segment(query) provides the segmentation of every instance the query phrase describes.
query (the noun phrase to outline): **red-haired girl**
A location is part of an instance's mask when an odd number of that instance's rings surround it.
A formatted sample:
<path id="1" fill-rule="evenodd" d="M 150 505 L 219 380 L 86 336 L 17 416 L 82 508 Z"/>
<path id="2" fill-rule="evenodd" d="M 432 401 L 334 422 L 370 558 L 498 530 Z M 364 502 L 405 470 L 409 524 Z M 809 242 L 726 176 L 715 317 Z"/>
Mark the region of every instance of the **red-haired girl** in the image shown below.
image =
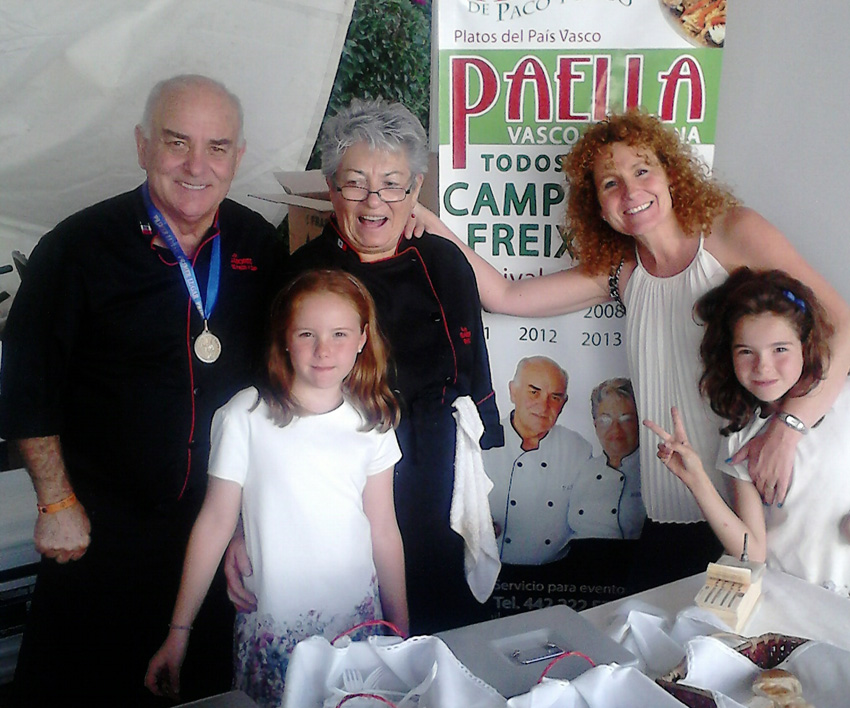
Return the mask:
<path id="1" fill-rule="evenodd" d="M 245 582 L 257 598 L 256 612 L 237 614 L 235 633 L 235 684 L 263 706 L 278 706 L 290 653 L 298 641 L 315 634 L 331 638 L 365 621 L 385 617 L 406 634 L 408 627 L 403 551 L 393 505 L 393 466 L 402 457 L 393 430 L 399 419 L 399 408 L 386 382 L 387 349 L 377 327 L 374 304 L 366 289 L 352 276 L 341 271 L 307 271 L 280 293 L 273 308 L 266 385 L 242 391 L 216 413 L 212 426 L 209 489 L 189 541 L 180 589 L 166 641 L 150 662 L 145 682 L 154 693 L 175 696 L 179 690 L 179 674 L 194 619 L 241 515 L 253 573 Z"/>

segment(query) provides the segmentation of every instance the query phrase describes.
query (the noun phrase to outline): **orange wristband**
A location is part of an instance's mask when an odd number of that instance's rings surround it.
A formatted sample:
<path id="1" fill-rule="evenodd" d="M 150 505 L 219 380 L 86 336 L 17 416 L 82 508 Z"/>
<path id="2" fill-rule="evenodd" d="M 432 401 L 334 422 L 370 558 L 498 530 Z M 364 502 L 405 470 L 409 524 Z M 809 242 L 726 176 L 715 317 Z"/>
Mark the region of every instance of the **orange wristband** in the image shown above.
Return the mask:
<path id="1" fill-rule="evenodd" d="M 54 503 L 43 505 L 37 503 L 37 507 L 40 514 L 52 514 L 70 507 L 77 503 L 76 495 L 72 493 L 69 497 Z"/>

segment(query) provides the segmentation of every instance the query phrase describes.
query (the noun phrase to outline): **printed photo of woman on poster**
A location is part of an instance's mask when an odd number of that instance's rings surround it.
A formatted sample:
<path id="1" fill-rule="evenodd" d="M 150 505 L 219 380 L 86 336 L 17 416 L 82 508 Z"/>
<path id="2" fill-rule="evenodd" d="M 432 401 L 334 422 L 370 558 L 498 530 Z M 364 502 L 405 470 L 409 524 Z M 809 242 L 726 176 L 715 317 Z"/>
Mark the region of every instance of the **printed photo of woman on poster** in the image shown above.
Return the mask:
<path id="1" fill-rule="evenodd" d="M 595 457 L 589 440 L 560 422 L 568 400 L 569 376 L 565 369 L 548 356 L 534 355 L 520 359 L 508 388 L 513 409 L 503 421 L 506 445 L 483 452 L 485 468 L 494 484 L 489 497 L 497 543 L 503 565 L 491 602 L 492 615 L 499 616 L 561 604 L 580 610 L 622 596 L 634 545 L 645 515 L 640 494 L 640 478 L 637 457 L 637 419 L 630 379 L 610 378 L 596 386 L 588 399 L 601 452 Z M 570 420 L 577 421 L 578 408 L 567 413 Z"/>
<path id="2" fill-rule="evenodd" d="M 646 514 L 641 496 L 640 481 L 640 465 L 638 451 L 638 419 L 631 381 L 626 378 L 612 378 L 601 383 L 593 390 L 590 399 L 594 427 L 603 453 L 590 459 L 579 472 L 571 492 L 568 520 L 574 539 L 589 538 L 635 539 L 639 536 Z"/>

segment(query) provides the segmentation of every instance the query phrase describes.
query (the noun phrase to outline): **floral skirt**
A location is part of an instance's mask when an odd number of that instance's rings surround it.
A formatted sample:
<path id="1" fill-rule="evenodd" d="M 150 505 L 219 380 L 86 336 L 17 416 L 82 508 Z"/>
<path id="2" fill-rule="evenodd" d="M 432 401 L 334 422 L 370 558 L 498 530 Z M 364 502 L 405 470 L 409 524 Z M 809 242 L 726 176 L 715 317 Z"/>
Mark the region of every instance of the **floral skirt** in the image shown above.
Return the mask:
<path id="1" fill-rule="evenodd" d="M 373 582 L 372 591 L 355 607 L 349 612 L 331 612 L 315 609 L 294 618 L 277 619 L 268 614 L 252 613 L 237 613 L 234 635 L 234 675 L 235 687 L 243 691 L 262 708 L 275 708 L 281 704 L 286 671 L 291 653 L 298 642 L 312 636 L 322 636 L 329 640 L 363 622 L 382 618 L 377 583 Z"/>

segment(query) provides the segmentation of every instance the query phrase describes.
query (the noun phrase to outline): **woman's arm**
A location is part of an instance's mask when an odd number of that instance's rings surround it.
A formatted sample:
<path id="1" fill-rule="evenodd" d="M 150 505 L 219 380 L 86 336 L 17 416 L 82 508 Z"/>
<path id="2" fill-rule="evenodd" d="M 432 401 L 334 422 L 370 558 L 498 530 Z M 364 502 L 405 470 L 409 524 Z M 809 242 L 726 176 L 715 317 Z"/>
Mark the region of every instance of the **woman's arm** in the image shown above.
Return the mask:
<path id="1" fill-rule="evenodd" d="M 850 308 L 834 288 L 813 268 L 805 261 L 782 233 L 756 212 L 750 209 L 739 207 L 731 210 L 720 221 L 705 245 L 729 271 L 742 265 L 755 269 L 781 269 L 810 287 L 824 306 L 836 332 L 831 340 L 831 360 L 827 378 L 808 395 L 784 402 L 783 409 L 799 418 L 810 428 L 829 410 L 842 388 L 850 368 Z M 775 418 L 763 434 L 754 438 L 732 458 L 735 464 L 746 459 L 754 482 L 767 503 L 784 501 L 793 468 L 794 454 L 801 435 Z"/>
<path id="2" fill-rule="evenodd" d="M 381 602 L 385 618 L 397 626 L 406 637 L 409 632 L 409 622 L 406 591 L 403 546 L 395 515 L 393 495 L 393 467 L 368 478 L 363 493 L 363 504 L 364 512 L 370 521 L 373 556 L 378 578 Z"/>
<path id="3" fill-rule="evenodd" d="M 242 488 L 236 482 L 210 477 L 207 492 L 200 512 L 193 527 L 187 548 L 182 577 L 168 635 L 162 646 L 150 661 L 144 683 L 153 693 L 177 698 L 179 691 L 179 674 L 188 644 L 190 628 L 206 595 L 213 577 L 238 521 L 241 506 Z"/>
<path id="4" fill-rule="evenodd" d="M 547 275 L 510 281 L 460 239 L 432 212 L 418 204 L 416 208 L 416 220 L 424 226 L 426 231 L 451 241 L 460 249 L 474 270 L 481 301 L 485 310 L 496 313 L 520 316 L 550 316 L 564 314 L 610 300 L 606 275 L 593 276 L 578 267 L 569 268 Z"/>
<path id="5" fill-rule="evenodd" d="M 670 471 L 686 484 L 715 534 L 729 554 L 739 558 L 742 554 L 744 534 L 748 534 L 748 555 L 753 561 L 764 562 L 766 554 L 766 536 L 764 514 L 761 499 L 753 484 L 734 479 L 735 503 L 737 514 L 728 506 L 706 473 L 701 460 L 689 443 L 679 411 L 674 407 L 672 411 L 675 432 L 671 435 L 652 421 L 643 421 L 663 442 L 659 444 L 658 457 Z"/>

